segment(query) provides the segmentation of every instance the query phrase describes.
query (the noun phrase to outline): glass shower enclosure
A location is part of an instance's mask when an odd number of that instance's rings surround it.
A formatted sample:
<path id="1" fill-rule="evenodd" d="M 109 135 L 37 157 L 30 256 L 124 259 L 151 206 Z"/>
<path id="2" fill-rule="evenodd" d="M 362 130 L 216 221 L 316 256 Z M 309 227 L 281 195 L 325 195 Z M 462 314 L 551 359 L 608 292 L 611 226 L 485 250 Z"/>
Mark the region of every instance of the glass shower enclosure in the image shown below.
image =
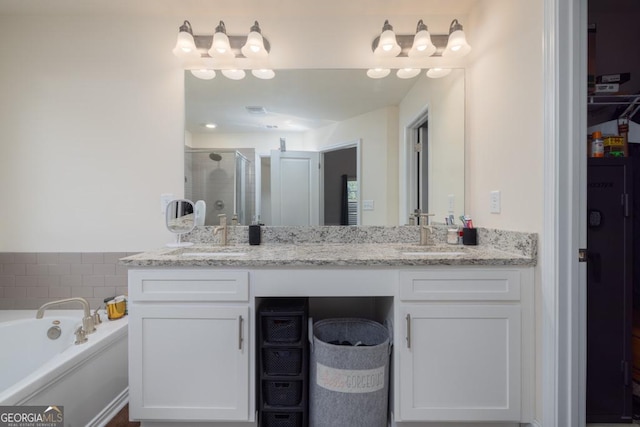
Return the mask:
<path id="1" fill-rule="evenodd" d="M 251 150 L 229 149 L 187 149 L 185 151 L 185 198 L 193 201 L 204 200 L 206 204 L 206 210 L 205 225 L 219 225 L 218 215 L 226 213 L 228 225 L 236 214 L 240 225 L 248 225 L 253 221 L 255 214 L 255 167 L 249 159 L 252 155 Z"/>

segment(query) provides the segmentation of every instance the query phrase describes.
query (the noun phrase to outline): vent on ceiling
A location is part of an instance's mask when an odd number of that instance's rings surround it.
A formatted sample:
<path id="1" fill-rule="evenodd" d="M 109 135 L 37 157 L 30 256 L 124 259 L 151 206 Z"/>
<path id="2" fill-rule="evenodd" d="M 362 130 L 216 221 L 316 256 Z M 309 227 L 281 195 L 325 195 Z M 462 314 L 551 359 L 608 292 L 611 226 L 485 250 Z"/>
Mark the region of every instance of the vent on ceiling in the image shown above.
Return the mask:
<path id="1" fill-rule="evenodd" d="M 279 127 L 276 125 L 266 125 L 266 128 L 271 129 L 276 129 Z"/>
<path id="2" fill-rule="evenodd" d="M 248 112 L 249 114 L 256 115 L 266 115 L 267 112 L 265 108 L 261 106 L 246 106 L 245 108 Z"/>

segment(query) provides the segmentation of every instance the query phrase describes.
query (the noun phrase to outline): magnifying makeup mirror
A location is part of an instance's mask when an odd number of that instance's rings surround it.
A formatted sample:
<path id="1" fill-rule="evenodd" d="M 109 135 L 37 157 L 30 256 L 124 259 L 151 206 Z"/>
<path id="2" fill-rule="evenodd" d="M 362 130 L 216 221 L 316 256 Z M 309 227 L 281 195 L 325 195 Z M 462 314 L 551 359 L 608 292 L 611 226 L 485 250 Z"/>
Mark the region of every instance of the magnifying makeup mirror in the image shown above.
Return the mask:
<path id="1" fill-rule="evenodd" d="M 194 204 L 190 200 L 180 199 L 176 199 L 168 203 L 166 210 L 166 226 L 169 231 L 176 234 L 176 242 L 167 243 L 167 247 L 186 247 L 194 244 L 191 242 L 181 242 L 181 236 L 192 231 L 195 226 Z"/>

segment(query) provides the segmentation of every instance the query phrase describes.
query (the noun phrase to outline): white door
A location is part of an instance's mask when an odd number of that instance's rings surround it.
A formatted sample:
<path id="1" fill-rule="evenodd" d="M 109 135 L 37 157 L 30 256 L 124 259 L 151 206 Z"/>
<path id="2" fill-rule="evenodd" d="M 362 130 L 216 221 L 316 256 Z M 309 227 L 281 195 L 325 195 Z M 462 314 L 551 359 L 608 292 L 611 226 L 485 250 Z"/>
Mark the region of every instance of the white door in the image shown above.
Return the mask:
<path id="1" fill-rule="evenodd" d="M 396 349 L 400 364 L 399 393 L 400 417 L 402 421 L 519 421 L 521 413 L 521 344 L 520 340 L 521 320 L 519 304 L 437 304 L 407 304 L 402 306 L 401 317 L 406 321 L 403 344 Z"/>
<path id="2" fill-rule="evenodd" d="M 272 225 L 305 226 L 319 224 L 319 152 L 291 151 L 281 152 L 274 149 L 271 153 L 271 187 Z"/>

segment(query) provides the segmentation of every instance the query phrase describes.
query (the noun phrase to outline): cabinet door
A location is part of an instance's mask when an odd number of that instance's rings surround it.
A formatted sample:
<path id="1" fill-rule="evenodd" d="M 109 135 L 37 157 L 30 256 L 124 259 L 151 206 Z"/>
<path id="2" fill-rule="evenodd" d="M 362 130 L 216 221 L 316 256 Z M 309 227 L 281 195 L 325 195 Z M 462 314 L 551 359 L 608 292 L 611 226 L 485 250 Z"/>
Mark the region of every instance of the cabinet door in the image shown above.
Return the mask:
<path id="1" fill-rule="evenodd" d="M 396 400 L 402 421 L 516 421 L 520 420 L 521 392 L 521 344 L 520 340 L 521 320 L 519 304 L 426 304 L 403 304 L 400 313 L 405 335 L 396 341 L 396 351 L 400 362 L 399 393 Z"/>
<path id="2" fill-rule="evenodd" d="M 153 420 L 226 420 L 249 421 L 249 310 L 248 306 L 219 306 L 186 304 L 156 305 L 135 303 L 130 306 L 129 342 L 130 412 L 132 419 Z"/>

